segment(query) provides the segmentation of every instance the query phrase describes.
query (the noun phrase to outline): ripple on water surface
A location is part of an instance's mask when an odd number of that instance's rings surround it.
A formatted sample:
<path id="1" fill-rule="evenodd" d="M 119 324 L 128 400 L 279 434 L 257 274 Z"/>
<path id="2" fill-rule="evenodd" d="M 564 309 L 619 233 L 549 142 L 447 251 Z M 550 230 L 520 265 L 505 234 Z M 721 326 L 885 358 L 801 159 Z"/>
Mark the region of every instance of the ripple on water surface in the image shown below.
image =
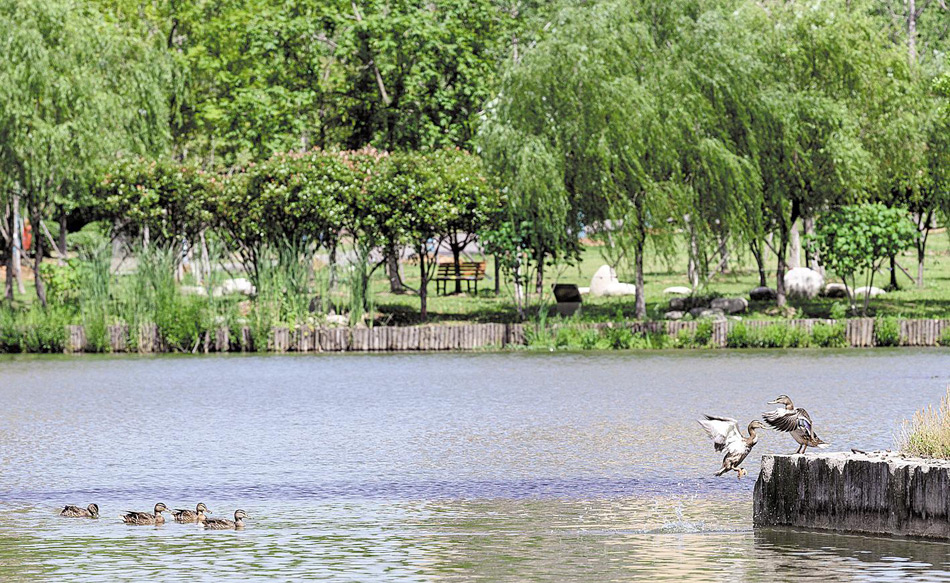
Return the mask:
<path id="1" fill-rule="evenodd" d="M 702 413 L 727 414 L 747 424 L 779 393 L 788 393 L 810 410 L 822 435 L 839 447 L 887 448 L 900 419 L 943 395 L 950 370 L 947 351 L 923 351 L 533 355 L 518 354 L 175 358 L 0 358 L 0 568 L 0 579 L 108 581 L 152 577 L 164 580 L 297 579 L 400 581 L 626 580 L 644 578 L 663 580 L 949 580 L 950 547 L 946 544 L 776 530 L 751 531 L 751 479 L 712 478 L 720 460 L 693 419 Z M 190 525 L 128 527 L 117 519 L 122 510 L 149 510 L 158 500 L 178 508 L 204 501 L 219 517 L 241 506 L 251 515 L 245 532 L 208 532 Z M 61 519 L 55 513 L 64 504 L 84 504 L 97 501 L 104 515 L 98 521 Z M 764 435 L 755 453 L 793 451 L 792 440 L 771 433 Z M 746 463 L 752 478 L 758 470 L 755 454 Z"/>

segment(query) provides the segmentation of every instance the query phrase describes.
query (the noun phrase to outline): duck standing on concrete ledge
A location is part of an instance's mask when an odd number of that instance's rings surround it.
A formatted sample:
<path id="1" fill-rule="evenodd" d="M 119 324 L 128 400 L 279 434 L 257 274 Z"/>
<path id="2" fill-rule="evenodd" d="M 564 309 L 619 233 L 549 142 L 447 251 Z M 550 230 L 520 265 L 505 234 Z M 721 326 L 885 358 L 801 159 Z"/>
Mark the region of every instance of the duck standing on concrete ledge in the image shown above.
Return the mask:
<path id="1" fill-rule="evenodd" d="M 807 411 L 802 408 L 796 408 L 789 397 L 783 394 L 768 404 L 778 404 L 784 406 L 772 411 L 763 413 L 763 419 L 774 430 L 790 433 L 792 437 L 800 446 L 796 453 L 804 453 L 808 446 L 813 447 L 824 448 L 829 446 L 815 434 L 811 418 Z"/>
<path id="2" fill-rule="evenodd" d="M 715 475 L 720 476 L 729 471 L 737 471 L 737 480 L 747 474 L 746 470 L 739 467 L 755 445 L 757 441 L 756 429 L 764 428 L 763 424 L 755 419 L 748 426 L 749 437 L 743 437 L 736 420 L 731 418 L 717 417 L 704 414 L 704 419 L 698 420 L 700 424 L 714 442 L 714 447 L 717 452 L 725 450 L 726 454 L 722 463 L 722 467 Z"/>

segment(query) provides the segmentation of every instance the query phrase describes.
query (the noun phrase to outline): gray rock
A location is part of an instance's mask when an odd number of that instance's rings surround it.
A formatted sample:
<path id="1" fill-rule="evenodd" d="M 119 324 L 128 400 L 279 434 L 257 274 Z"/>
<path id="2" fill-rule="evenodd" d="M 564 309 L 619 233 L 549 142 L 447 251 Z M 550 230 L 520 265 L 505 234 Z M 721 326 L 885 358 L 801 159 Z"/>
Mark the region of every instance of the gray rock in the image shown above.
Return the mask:
<path id="1" fill-rule="evenodd" d="M 749 295 L 751 300 L 756 301 L 772 301 L 777 299 L 777 291 L 769 287 L 759 286 L 750 291 Z"/>
<path id="2" fill-rule="evenodd" d="M 675 297 L 670 299 L 669 306 L 671 311 L 685 311 L 688 305 L 687 298 Z"/>
<path id="3" fill-rule="evenodd" d="M 690 315 L 696 319 L 706 319 L 725 320 L 725 313 L 720 309 L 715 309 L 703 307 L 697 307 L 690 310 Z"/>
<path id="4" fill-rule="evenodd" d="M 846 286 L 841 283 L 827 283 L 821 295 L 830 298 L 847 298 L 847 293 Z"/>
<path id="5" fill-rule="evenodd" d="M 735 314 L 745 312 L 748 307 L 748 302 L 745 298 L 715 298 L 710 303 L 710 308 L 722 310 L 725 314 Z"/>
<path id="6" fill-rule="evenodd" d="M 950 463 L 946 460 L 928 460 L 907 457 L 893 452 L 852 452 L 793 455 L 763 455 L 760 474 L 755 485 L 753 503 L 753 518 L 755 526 L 783 526 L 851 532 L 950 539 L 950 524 L 946 492 L 950 479 Z"/>
<path id="7" fill-rule="evenodd" d="M 805 298 L 809 299 L 817 296 L 824 286 L 824 277 L 816 271 L 803 267 L 794 268 L 785 273 L 784 280 L 787 296 L 792 297 Z"/>
<path id="8" fill-rule="evenodd" d="M 675 311 L 670 311 L 665 314 L 664 318 L 668 320 L 681 320 L 686 314 L 682 311 L 677 311 L 673 310 Z"/>

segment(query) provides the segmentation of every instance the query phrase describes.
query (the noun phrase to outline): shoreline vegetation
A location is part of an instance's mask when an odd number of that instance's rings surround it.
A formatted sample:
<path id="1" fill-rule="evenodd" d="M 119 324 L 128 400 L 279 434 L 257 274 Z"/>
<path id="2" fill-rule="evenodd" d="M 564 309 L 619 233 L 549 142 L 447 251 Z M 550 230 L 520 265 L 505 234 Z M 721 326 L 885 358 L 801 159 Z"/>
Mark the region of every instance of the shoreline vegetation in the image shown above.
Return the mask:
<path id="1" fill-rule="evenodd" d="M 40 323 L 10 326 L 0 322 L 0 353 L 194 353 L 267 352 L 282 353 L 519 350 L 565 351 L 580 350 L 611 350 L 624 351 L 670 349 L 827 348 L 909 346 L 950 346 L 950 320 L 910 320 L 891 318 L 859 318 L 841 321 L 809 319 L 778 321 L 636 321 L 587 323 L 565 320 L 554 323 L 346 327 L 280 326 L 263 331 L 245 325 L 235 329 L 220 327 L 203 331 L 189 348 L 169 344 L 161 329 L 153 323 L 145 323 L 136 329 L 124 324 L 106 325 L 103 330 L 90 330 L 80 325 L 59 326 Z"/>

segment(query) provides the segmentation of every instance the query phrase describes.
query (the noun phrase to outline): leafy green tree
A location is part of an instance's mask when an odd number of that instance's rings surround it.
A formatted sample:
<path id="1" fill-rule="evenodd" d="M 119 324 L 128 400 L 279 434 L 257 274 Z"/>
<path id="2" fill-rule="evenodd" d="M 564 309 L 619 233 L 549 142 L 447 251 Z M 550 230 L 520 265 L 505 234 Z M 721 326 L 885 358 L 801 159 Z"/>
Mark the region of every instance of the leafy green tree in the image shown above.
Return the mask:
<path id="1" fill-rule="evenodd" d="M 863 275 L 865 279 L 866 291 L 861 314 L 866 315 L 871 295 L 870 291 L 876 272 L 888 258 L 912 246 L 915 230 L 905 210 L 887 206 L 881 203 L 842 206 L 820 217 L 814 237 L 808 239 L 810 244 L 817 246 L 825 265 L 842 279 L 846 287 L 852 310 L 857 310 L 854 291 L 857 277 Z"/>
<path id="2" fill-rule="evenodd" d="M 160 153 L 168 141 L 168 96 L 171 69 L 165 55 L 154 48 L 151 42 L 104 16 L 88 4 L 72 0 L 39 0 L 32 2 L 1 0 L 0 9 L 0 79 L 0 174 L 6 178 L 0 182 L 22 192 L 38 236 L 42 220 L 52 206 L 74 199 L 93 179 L 98 168 L 120 153 Z M 44 236 L 33 237 L 36 265 L 44 255 Z M 38 299 L 45 305 L 47 299 L 40 272 L 35 279 Z"/>

